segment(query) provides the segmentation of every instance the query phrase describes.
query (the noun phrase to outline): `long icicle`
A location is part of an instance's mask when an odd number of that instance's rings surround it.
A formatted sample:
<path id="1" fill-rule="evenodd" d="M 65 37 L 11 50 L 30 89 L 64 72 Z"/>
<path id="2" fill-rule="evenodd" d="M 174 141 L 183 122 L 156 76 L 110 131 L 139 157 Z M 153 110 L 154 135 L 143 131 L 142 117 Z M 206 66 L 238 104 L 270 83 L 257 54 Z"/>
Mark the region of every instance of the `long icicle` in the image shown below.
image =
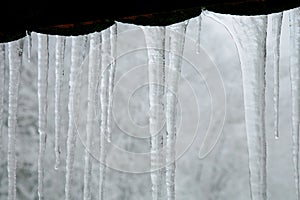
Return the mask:
<path id="1" fill-rule="evenodd" d="M 274 102 L 274 133 L 275 139 L 279 138 L 278 126 L 279 120 L 278 112 L 279 108 L 279 69 L 280 49 L 280 43 L 281 29 L 283 16 L 283 12 L 278 14 L 270 15 L 268 16 L 271 17 L 272 23 L 272 35 L 273 43 L 272 41 L 273 47 L 273 56 L 274 86 L 274 94 L 273 98 Z"/>
<path id="2" fill-rule="evenodd" d="M 65 42 L 65 37 L 61 36 L 56 36 L 56 43 L 55 64 L 55 148 L 55 164 L 54 168 L 57 170 L 60 164 L 60 155 L 61 151 L 60 146 L 60 137 L 62 129 L 61 126 L 61 108 L 62 110 L 61 103 L 62 78 L 64 58 Z"/>
<path id="3" fill-rule="evenodd" d="M 117 40 L 117 25 L 115 22 L 115 25 L 111 26 L 110 29 L 110 43 L 111 49 L 110 53 L 111 59 L 112 60 L 109 67 L 109 73 L 108 98 L 107 118 L 107 134 L 108 142 L 111 142 L 111 130 L 112 110 L 113 94 L 114 84 L 115 78 L 116 64 L 116 60 Z"/>
<path id="4" fill-rule="evenodd" d="M 38 192 L 39 200 L 44 200 L 44 186 L 43 188 L 44 182 L 44 165 L 46 145 L 47 135 L 46 129 L 47 125 L 47 97 L 48 75 L 48 35 L 42 34 L 38 34 L 38 91 L 38 124 L 39 140 L 39 144 L 38 167 Z"/>
<path id="5" fill-rule="evenodd" d="M 246 125 L 249 160 L 250 183 L 251 195 L 251 199 L 256 200 L 263 200 L 267 199 L 267 156 L 266 141 L 265 118 L 265 94 L 266 80 L 265 76 L 266 58 L 267 17 L 268 16 L 264 16 L 243 21 L 244 18 L 236 18 L 234 22 L 235 30 L 235 37 L 237 37 L 238 44 L 238 50 L 240 55 L 243 80 L 244 99 L 245 109 L 245 117 Z M 244 30 L 240 28 L 244 26 Z M 256 29 L 255 27 L 261 27 Z"/>
<path id="6" fill-rule="evenodd" d="M 165 48 L 164 50 L 165 42 L 165 27 L 143 27 L 143 31 L 144 33 L 147 46 L 148 56 L 148 66 L 149 88 L 149 120 L 150 142 L 150 151 L 151 169 L 152 195 L 152 200 L 161 200 L 162 198 L 163 169 L 162 168 L 163 164 L 162 163 L 163 160 L 161 151 L 163 150 L 163 135 L 162 130 L 164 119 L 164 82 L 165 72 L 164 68 Z"/>
<path id="7" fill-rule="evenodd" d="M 16 41 L 8 43 L 8 50 L 9 72 L 9 87 L 8 96 L 9 94 L 8 122 L 8 153 L 7 157 L 8 163 L 8 200 L 16 200 L 16 152 L 15 148 L 16 138 L 17 118 L 18 102 L 19 93 L 20 75 L 20 68 L 22 64 L 22 46 L 21 41 Z"/>
<path id="8" fill-rule="evenodd" d="M 85 151 L 85 156 L 84 179 L 84 200 L 91 200 L 91 178 L 92 162 L 91 151 L 91 147 L 93 136 L 95 129 L 96 118 L 95 114 L 96 98 L 97 73 L 97 69 L 100 64 L 99 52 L 100 52 L 100 33 L 93 33 L 90 37 L 90 47 L 89 60 L 88 83 L 88 99 L 87 118 L 87 122 L 86 131 L 87 135 Z"/>
<path id="9" fill-rule="evenodd" d="M 300 69 L 299 71 L 300 59 L 299 57 L 300 53 L 300 32 L 299 9 L 294 10 L 294 11 L 289 13 L 290 33 L 290 51 L 289 49 L 290 55 L 290 76 L 291 84 L 292 106 L 292 129 L 293 149 L 292 158 L 293 156 L 294 170 L 294 176 L 296 191 L 296 196 L 297 200 L 300 200 L 299 173 L 299 137 L 300 105 Z"/>
<path id="10" fill-rule="evenodd" d="M 101 81 L 100 86 L 101 84 L 100 93 L 101 114 L 100 135 L 100 149 L 99 168 L 100 172 L 99 181 L 99 200 L 104 200 L 104 193 L 106 173 L 106 150 L 107 134 L 107 117 L 108 111 L 107 113 L 108 105 L 108 96 L 109 72 L 111 58 L 110 51 L 111 53 L 110 38 L 110 29 L 107 29 L 101 32 L 101 38 L 102 43 L 101 50 L 101 63 L 102 67 L 101 76 Z"/>
<path id="11" fill-rule="evenodd" d="M 28 62 L 31 62 L 31 47 L 32 43 L 31 34 L 27 31 L 26 30 L 27 40 L 27 58 Z"/>
<path id="12" fill-rule="evenodd" d="M 185 38 L 186 29 L 188 24 L 188 20 L 179 24 L 173 25 L 169 27 L 170 33 L 170 61 L 166 85 L 166 109 L 165 113 L 166 117 L 166 134 L 167 132 L 166 141 L 166 176 L 167 198 L 169 200 L 175 200 L 175 171 L 176 165 L 175 160 L 176 152 L 175 148 L 176 144 L 176 129 L 177 109 L 176 111 L 178 85 L 180 77 Z"/>
<path id="13" fill-rule="evenodd" d="M 82 53 L 83 44 L 84 44 L 83 36 L 72 36 L 71 53 L 70 81 L 69 82 L 69 98 L 68 107 L 69 119 L 68 130 L 67 147 L 66 170 L 65 196 L 65 200 L 71 200 L 71 188 L 73 176 L 73 169 L 75 153 L 76 141 L 76 135 L 75 131 L 76 131 L 75 119 L 77 111 L 78 98 L 80 82 L 82 59 L 83 58 Z"/>
<path id="14" fill-rule="evenodd" d="M 267 16 L 257 16 L 253 17 L 235 16 L 219 14 L 207 11 L 204 11 L 204 15 L 223 25 L 228 31 L 235 42 L 239 55 L 241 65 L 243 82 L 245 118 L 249 159 L 250 189 L 251 200 L 263 200 L 267 199 L 267 152 L 266 143 L 265 120 L 265 91 L 266 81 L 265 77 L 266 57 L 267 18 Z"/>
<path id="15" fill-rule="evenodd" d="M 4 113 L 4 95 L 5 89 L 4 91 L 5 85 L 5 46 L 4 44 L 0 44 L 0 156 L 2 156 L 3 150 L 3 134 L 2 129 L 3 131 Z"/>

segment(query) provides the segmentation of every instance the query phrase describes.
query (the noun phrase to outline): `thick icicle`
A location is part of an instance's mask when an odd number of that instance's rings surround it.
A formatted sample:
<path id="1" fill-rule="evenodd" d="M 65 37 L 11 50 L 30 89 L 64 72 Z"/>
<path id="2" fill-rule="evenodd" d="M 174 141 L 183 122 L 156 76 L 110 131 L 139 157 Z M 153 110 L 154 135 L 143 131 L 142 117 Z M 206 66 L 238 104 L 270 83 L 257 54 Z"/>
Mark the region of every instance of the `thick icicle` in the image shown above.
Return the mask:
<path id="1" fill-rule="evenodd" d="M 8 50 L 9 72 L 9 89 L 8 93 L 9 97 L 8 120 L 8 153 L 7 157 L 8 163 L 8 200 L 16 200 L 16 152 L 15 148 L 16 138 L 17 118 L 18 102 L 19 91 L 20 75 L 20 68 L 22 64 L 22 48 L 23 46 L 21 40 L 13 42 L 8 43 Z"/>
<path id="2" fill-rule="evenodd" d="M 151 171 L 152 193 L 152 200 L 158 200 L 162 199 L 162 192 L 163 174 L 164 170 L 162 169 L 163 165 L 163 157 L 162 153 L 163 147 L 163 136 L 162 129 L 164 121 L 164 90 L 165 64 L 164 60 L 165 56 L 165 27 L 143 27 L 148 53 L 148 66 L 149 88 L 149 101 L 150 105 L 149 112 L 149 120 L 150 140 L 151 144 L 150 148 L 151 152 Z"/>
<path id="3" fill-rule="evenodd" d="M 0 156 L 2 156 L 3 150 L 3 135 L 2 131 L 4 119 L 4 95 L 5 81 L 4 77 L 5 79 L 5 46 L 4 44 L 0 44 Z"/>
<path id="4" fill-rule="evenodd" d="M 89 65 L 88 78 L 88 97 L 87 120 L 87 124 L 86 129 L 87 137 L 86 142 L 85 157 L 84 180 L 84 200 L 91 200 L 91 178 L 92 162 L 92 158 L 90 154 L 91 150 L 91 147 L 93 136 L 95 129 L 96 118 L 95 114 L 96 98 L 97 74 L 97 68 L 99 68 L 100 62 L 100 33 L 93 33 L 90 37 Z"/>
<path id="5" fill-rule="evenodd" d="M 198 25 L 197 36 L 196 51 L 197 54 L 200 54 L 201 48 L 201 34 L 202 22 L 202 18 L 201 13 L 198 17 Z"/>
<path id="6" fill-rule="evenodd" d="M 294 174 L 295 182 L 297 197 L 298 200 L 300 199 L 299 176 L 299 132 L 300 110 L 300 72 L 299 68 L 300 64 L 300 47 L 299 49 L 300 43 L 300 22 L 299 18 L 300 10 L 297 9 L 289 13 L 290 26 L 290 51 L 289 49 L 290 55 L 290 74 L 291 84 L 292 106 L 292 128 L 293 148 L 293 152 Z"/>
<path id="7" fill-rule="evenodd" d="M 265 72 L 266 50 L 267 22 L 267 16 L 257 16 L 253 17 L 243 16 L 237 16 L 217 14 L 209 11 L 205 11 L 205 15 L 217 21 L 225 26 L 229 31 L 235 42 L 239 55 L 241 64 L 243 84 L 245 115 L 249 160 L 250 179 L 251 199 L 254 200 L 267 200 L 267 182 L 266 159 L 267 155 L 266 144 L 265 117 Z"/>
<path id="8" fill-rule="evenodd" d="M 188 21 L 186 21 L 175 25 L 169 26 L 170 34 L 170 63 L 167 71 L 166 92 L 166 109 L 165 113 L 166 119 L 166 134 L 167 132 L 166 141 L 166 164 L 167 162 L 166 171 L 166 176 L 167 198 L 169 200 L 175 200 L 175 169 L 176 165 L 175 160 L 176 152 L 175 148 L 176 144 L 176 129 L 177 109 L 176 111 L 178 85 L 180 78 L 182 61 L 185 39 L 186 28 L 188 24 Z"/>
<path id="9" fill-rule="evenodd" d="M 56 36 L 56 43 L 55 66 L 55 167 L 53 167 L 57 170 L 60 163 L 60 144 L 59 144 L 61 132 L 61 103 L 61 94 L 63 70 L 64 55 L 65 45 L 65 37 L 61 36 Z"/>
<path id="10" fill-rule="evenodd" d="M 66 170 L 65 196 L 66 200 L 71 200 L 71 190 L 73 171 L 74 158 L 75 154 L 76 138 L 76 130 L 75 119 L 77 112 L 77 108 L 79 92 L 80 81 L 82 61 L 83 55 L 82 49 L 84 45 L 84 36 L 72 36 L 71 56 L 70 76 L 69 87 L 69 98 L 68 107 L 69 121 L 68 128 L 67 147 Z"/>
<path id="11" fill-rule="evenodd" d="M 116 64 L 116 56 L 117 38 L 117 24 L 116 24 L 110 27 L 110 35 L 111 57 L 111 62 L 109 68 L 109 81 L 108 90 L 109 88 L 108 95 L 108 107 L 107 112 L 108 110 L 107 117 L 107 134 L 108 142 L 111 142 L 111 127 L 112 113 L 111 115 L 113 96 L 113 92 L 115 76 Z"/>
<path id="12" fill-rule="evenodd" d="M 102 67 L 101 78 L 100 86 L 101 84 L 100 93 L 101 114 L 100 135 L 100 155 L 99 162 L 100 160 L 99 166 L 100 170 L 99 183 L 99 200 L 103 200 L 104 199 L 104 195 L 106 168 L 106 159 L 107 155 L 106 154 L 106 150 L 107 134 L 107 126 L 108 102 L 108 96 L 109 90 L 108 92 L 109 78 L 109 70 L 111 62 L 111 58 L 110 54 L 111 50 L 110 37 L 110 29 L 107 29 L 101 32 L 101 39 L 102 43 L 101 50 L 101 63 Z"/>
<path id="13" fill-rule="evenodd" d="M 280 44 L 281 28 L 282 24 L 283 12 L 278 14 L 269 15 L 270 19 L 271 17 L 272 27 L 272 36 L 273 54 L 273 58 L 274 78 L 274 98 L 273 96 L 274 104 L 274 135 L 277 140 L 279 137 L 278 126 L 279 118 L 278 114 L 279 104 L 279 68 L 280 48 Z"/>
<path id="14" fill-rule="evenodd" d="M 47 120 L 47 97 L 48 75 L 48 36 L 44 34 L 38 34 L 38 90 L 38 111 L 39 109 L 38 119 L 39 144 L 38 167 L 38 195 L 40 200 L 44 199 L 43 185 L 44 179 L 44 165 L 46 145 L 47 133 L 46 134 Z"/>

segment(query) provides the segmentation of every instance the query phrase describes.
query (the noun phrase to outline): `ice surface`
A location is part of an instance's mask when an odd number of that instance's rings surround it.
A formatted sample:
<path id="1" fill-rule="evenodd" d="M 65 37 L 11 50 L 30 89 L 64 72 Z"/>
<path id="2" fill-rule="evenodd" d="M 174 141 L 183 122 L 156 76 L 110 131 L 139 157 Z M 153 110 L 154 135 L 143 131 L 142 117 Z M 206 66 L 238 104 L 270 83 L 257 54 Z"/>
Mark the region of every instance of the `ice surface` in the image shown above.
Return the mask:
<path id="1" fill-rule="evenodd" d="M 5 84 L 5 44 L 1 44 L 0 47 L 0 156 L 2 156 L 4 151 L 3 148 L 3 132 L 4 114 L 4 106 Z"/>
<path id="2" fill-rule="evenodd" d="M 289 13 L 290 45 L 289 49 L 290 57 L 290 77 L 291 85 L 292 107 L 292 128 L 293 150 L 294 176 L 296 189 L 297 199 L 300 199 L 299 176 L 299 131 L 300 109 L 300 72 L 299 68 L 300 62 L 300 50 L 299 46 L 300 42 L 300 23 L 299 16 L 300 10 L 297 9 Z"/>
<path id="3" fill-rule="evenodd" d="M 70 200 L 72 192 L 71 192 L 74 162 L 75 151 L 76 143 L 76 135 L 77 137 L 76 128 L 76 120 L 78 109 L 77 111 L 78 103 L 78 97 L 80 82 L 81 70 L 83 59 L 83 54 L 85 39 L 83 36 L 76 36 L 78 37 L 72 36 L 71 59 L 70 73 L 69 88 L 70 86 L 69 93 L 69 100 L 68 105 L 69 119 L 68 130 L 67 147 L 66 170 L 65 196 L 65 200 Z"/>
<path id="4" fill-rule="evenodd" d="M 8 166 L 7 164 L 8 174 L 8 200 L 16 200 L 16 162 L 17 164 L 16 155 L 16 136 L 17 120 L 18 102 L 19 94 L 20 74 L 20 70 L 22 63 L 22 53 L 23 43 L 21 39 L 17 41 L 9 42 L 8 45 L 8 51 L 9 73 L 9 88 L 8 93 L 9 97 L 8 118 L 8 151 L 7 158 Z"/>
<path id="5" fill-rule="evenodd" d="M 268 34 L 272 36 L 273 53 L 272 51 L 273 59 L 273 65 L 274 71 L 273 69 L 274 75 L 274 98 L 273 96 L 274 104 L 274 135 L 277 140 L 279 137 L 278 127 L 279 119 L 278 111 L 279 109 L 279 87 L 280 89 L 279 82 L 279 68 L 280 48 L 281 27 L 282 25 L 283 14 L 282 12 L 280 13 L 267 16 L 270 18 L 272 30 L 271 34 Z"/>
<path id="6" fill-rule="evenodd" d="M 65 37 L 61 36 L 56 36 L 56 42 L 55 63 L 55 148 L 55 164 L 54 169 L 58 169 L 60 162 L 60 155 L 61 151 L 60 142 L 62 127 L 61 117 L 62 113 L 61 114 L 62 108 L 61 95 L 62 85 L 63 71 L 64 65 L 64 61 L 65 41 Z"/>
<path id="7" fill-rule="evenodd" d="M 38 121 L 39 143 L 38 168 L 38 195 L 40 200 L 44 200 L 44 183 L 45 159 L 45 155 L 47 136 L 47 109 L 48 105 L 47 101 L 48 79 L 49 57 L 48 59 L 49 54 L 48 49 L 49 44 L 49 40 L 48 35 L 37 33 L 38 43 L 38 108 L 39 112 L 38 117 Z"/>
<path id="8" fill-rule="evenodd" d="M 95 113 L 96 103 L 97 76 L 97 69 L 100 65 L 100 44 L 101 34 L 96 32 L 90 35 L 90 43 L 89 60 L 88 83 L 88 100 L 87 117 L 86 134 L 87 134 L 85 154 L 84 180 L 84 200 L 91 200 L 91 184 L 92 179 L 91 175 L 92 171 L 92 158 L 91 154 L 92 140 L 94 136 L 94 133 L 96 130 L 95 124 L 97 120 Z"/>
<path id="9" fill-rule="evenodd" d="M 166 125 L 166 171 L 166 176 L 167 198 L 169 200 L 175 200 L 175 160 L 176 152 L 175 148 L 176 144 L 176 129 L 177 109 L 176 111 L 178 85 L 180 78 L 181 69 L 185 38 L 186 29 L 189 21 L 185 21 L 178 24 L 173 25 L 168 27 L 170 38 L 170 54 L 169 59 L 170 63 L 167 70 L 168 75 L 166 81 L 166 105 L 165 109 Z"/>
<path id="10" fill-rule="evenodd" d="M 198 26 L 197 35 L 196 48 L 197 54 L 200 54 L 201 48 L 201 34 L 202 22 L 202 18 L 201 13 L 198 17 Z"/>
<path id="11" fill-rule="evenodd" d="M 266 142 L 265 117 L 265 88 L 266 84 L 265 77 L 266 48 L 267 26 L 268 19 L 266 15 L 252 17 L 228 15 L 217 14 L 207 11 L 204 13 L 219 21 L 227 27 L 235 41 L 239 54 L 242 72 L 243 81 L 244 101 L 245 117 L 249 159 L 250 181 L 251 195 L 251 199 L 256 200 L 263 200 L 267 199 L 267 172 L 266 163 L 267 159 Z"/>
<path id="12" fill-rule="evenodd" d="M 99 199 L 104 200 L 104 193 L 106 177 L 106 162 L 107 152 L 108 132 L 108 118 L 109 96 L 109 80 L 111 64 L 111 30 L 108 28 L 101 32 L 101 43 L 102 41 L 101 50 L 101 69 L 100 92 L 101 115 L 100 134 L 100 146 L 99 169 L 100 173 L 99 178 Z"/>
<path id="13" fill-rule="evenodd" d="M 112 123 L 111 125 L 112 117 L 112 113 L 113 93 L 115 78 L 116 65 L 117 41 L 117 24 L 114 25 L 110 27 L 110 47 L 111 45 L 110 52 L 110 57 L 111 61 L 109 65 L 109 74 L 108 93 L 108 99 L 107 118 L 107 138 L 108 142 L 111 142 L 111 129 Z"/>
<path id="14" fill-rule="evenodd" d="M 147 48 L 148 56 L 148 73 L 149 95 L 149 129 L 150 133 L 151 169 L 152 195 L 152 200 L 159 200 L 163 199 L 162 194 L 163 174 L 164 170 L 162 167 L 164 162 L 163 161 L 162 148 L 163 150 L 163 134 L 162 132 L 165 119 L 164 114 L 164 107 L 165 71 L 165 64 L 164 60 L 165 56 L 165 27 L 143 27 Z"/>

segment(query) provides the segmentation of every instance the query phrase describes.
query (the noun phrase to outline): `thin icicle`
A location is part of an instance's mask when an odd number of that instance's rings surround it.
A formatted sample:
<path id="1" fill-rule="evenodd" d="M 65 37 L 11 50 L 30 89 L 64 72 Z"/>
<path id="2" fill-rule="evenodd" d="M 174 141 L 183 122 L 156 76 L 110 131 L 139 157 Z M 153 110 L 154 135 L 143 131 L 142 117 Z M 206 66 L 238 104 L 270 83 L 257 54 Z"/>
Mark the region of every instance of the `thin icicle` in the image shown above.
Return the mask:
<path id="1" fill-rule="evenodd" d="M 56 36 L 56 50 L 55 59 L 56 63 L 55 68 L 55 165 L 54 167 L 57 171 L 59 164 L 60 166 L 60 155 L 61 151 L 59 141 L 60 143 L 60 137 L 62 128 L 61 125 L 61 108 L 62 110 L 61 103 L 61 96 L 63 69 L 64 58 L 65 42 L 65 37 L 61 36 Z"/>
<path id="2" fill-rule="evenodd" d="M 170 61 L 166 85 L 166 109 L 165 113 L 166 117 L 166 130 L 167 134 L 166 139 L 166 164 L 167 162 L 166 171 L 167 200 L 175 200 L 175 171 L 176 165 L 175 160 L 176 152 L 175 148 L 176 144 L 176 129 L 177 109 L 176 111 L 178 85 L 180 77 L 182 61 L 185 39 L 186 28 L 189 22 L 187 21 L 181 23 L 173 25 L 169 27 L 170 33 Z"/>
<path id="3" fill-rule="evenodd" d="M 143 27 L 148 53 L 148 66 L 149 88 L 149 101 L 150 105 L 149 110 L 149 124 L 150 138 L 151 146 L 150 144 L 151 156 L 151 171 L 152 193 L 152 200 L 161 200 L 162 198 L 163 168 L 162 170 L 163 162 L 163 158 L 162 154 L 163 146 L 163 135 L 162 130 L 164 119 L 164 82 L 165 72 L 164 68 L 165 41 L 165 27 Z"/>
<path id="4" fill-rule="evenodd" d="M 89 60 L 88 83 L 88 98 L 87 119 L 87 123 L 86 130 L 87 134 L 85 154 L 85 158 L 84 179 L 84 200 L 91 200 L 91 182 L 92 158 L 90 154 L 92 145 L 93 134 L 95 130 L 96 117 L 95 115 L 96 97 L 97 73 L 97 68 L 99 68 L 100 62 L 99 54 L 100 50 L 100 33 L 93 33 L 90 37 L 90 47 Z"/>
<path id="5" fill-rule="evenodd" d="M 202 18 L 201 13 L 198 17 L 198 27 L 197 34 L 196 53 L 199 54 L 200 54 L 201 50 L 201 34 L 202 22 Z"/>
<path id="6" fill-rule="evenodd" d="M 107 133 L 108 142 L 111 142 L 111 127 L 112 113 L 111 115 L 113 96 L 113 92 L 115 76 L 116 66 L 116 58 L 117 32 L 117 24 L 116 24 L 110 27 L 110 35 L 111 57 L 111 62 L 109 68 L 109 81 L 108 90 L 109 88 L 108 95 L 108 103 L 107 130 L 108 128 Z"/>
<path id="7" fill-rule="evenodd" d="M 280 42 L 281 30 L 283 15 L 283 12 L 278 14 L 269 15 L 270 18 L 271 16 L 272 24 L 272 36 L 273 42 L 272 40 L 273 48 L 273 54 L 274 82 L 274 98 L 273 96 L 274 104 L 274 133 L 275 139 L 279 138 L 278 126 L 279 118 L 278 114 L 279 104 L 279 68 L 280 48 Z"/>
<path id="8" fill-rule="evenodd" d="M 0 44 L 0 156 L 2 156 L 3 150 L 3 135 L 2 131 L 4 119 L 4 98 L 5 78 L 5 46 L 4 44 Z"/>
<path id="9" fill-rule="evenodd" d="M 42 34 L 38 34 L 38 90 L 38 111 L 39 109 L 38 119 L 39 144 L 38 167 L 38 192 L 39 200 L 43 200 L 44 198 L 43 184 L 44 180 L 44 170 L 45 166 L 44 165 L 46 145 L 47 134 L 46 130 L 47 124 L 47 97 L 48 75 L 48 54 L 49 56 L 48 49 L 48 35 Z"/>
<path id="10" fill-rule="evenodd" d="M 7 156 L 8 164 L 8 200 L 16 200 L 16 152 L 15 148 L 16 140 L 17 116 L 18 104 L 19 91 L 20 75 L 20 68 L 22 64 L 22 43 L 20 40 L 18 41 L 8 43 L 8 50 L 9 72 L 9 89 L 8 93 L 9 97 L 8 120 L 8 152 Z"/>
<path id="11" fill-rule="evenodd" d="M 31 62 L 31 45 L 32 41 L 31 40 L 31 36 L 29 32 L 27 31 L 26 30 L 27 40 L 27 56 L 28 62 Z"/>
<path id="12" fill-rule="evenodd" d="M 72 36 L 71 53 L 70 79 L 69 84 L 69 98 L 68 107 L 69 121 L 68 128 L 67 147 L 66 170 L 65 196 L 65 200 L 71 200 L 71 188 L 73 176 L 73 169 L 75 152 L 76 142 L 76 130 L 75 119 L 77 112 L 77 108 L 79 92 L 80 81 L 81 71 L 82 60 L 83 58 L 82 53 L 82 49 L 84 45 L 84 40 L 83 36 Z"/>
<path id="13" fill-rule="evenodd" d="M 300 10 L 297 9 L 289 13 L 290 27 L 289 25 L 290 31 L 290 45 L 289 49 L 290 55 L 290 74 L 291 84 L 292 106 L 292 128 L 293 150 L 294 176 L 296 189 L 297 200 L 300 199 L 299 176 L 299 135 L 300 105 L 300 72 L 299 68 L 300 62 L 300 47 L 299 49 L 300 43 L 300 22 L 299 18 Z"/>
<path id="14" fill-rule="evenodd" d="M 110 29 L 107 29 L 101 32 L 102 43 L 101 50 L 101 59 L 102 57 L 101 63 L 102 67 L 101 78 L 101 82 L 100 95 L 101 113 L 100 136 L 100 157 L 99 162 L 100 160 L 99 166 L 100 170 L 99 183 L 99 200 L 104 200 L 104 195 L 106 168 L 106 156 L 107 158 L 106 152 L 107 130 L 107 126 L 108 102 L 108 96 L 109 90 L 108 92 L 109 76 L 109 69 L 111 62 L 111 58 L 110 54 L 111 50 L 110 39 Z"/>

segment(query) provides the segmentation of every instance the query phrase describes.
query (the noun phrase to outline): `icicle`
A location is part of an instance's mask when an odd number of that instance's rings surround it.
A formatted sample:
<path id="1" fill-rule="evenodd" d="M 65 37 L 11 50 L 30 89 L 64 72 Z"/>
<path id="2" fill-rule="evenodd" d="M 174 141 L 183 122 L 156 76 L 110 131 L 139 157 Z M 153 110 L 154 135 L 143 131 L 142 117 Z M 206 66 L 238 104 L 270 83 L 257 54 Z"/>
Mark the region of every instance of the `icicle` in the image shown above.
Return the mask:
<path id="1" fill-rule="evenodd" d="M 184 22 L 180 23 L 169 27 L 170 33 L 170 62 L 169 66 L 166 87 L 167 85 L 166 94 L 166 109 L 165 113 L 166 117 L 166 129 L 167 134 L 166 141 L 166 164 L 167 162 L 166 171 L 167 200 L 175 200 L 175 166 L 176 168 L 175 160 L 176 150 L 175 152 L 176 140 L 176 126 L 177 110 L 176 112 L 177 99 L 176 97 L 178 89 L 178 85 L 180 77 L 182 61 L 185 39 L 186 28 L 188 24 L 188 20 Z"/>
<path id="2" fill-rule="evenodd" d="M 5 78 L 5 46 L 4 44 L 0 44 L 0 156 L 2 156 L 3 150 L 3 135 L 2 131 L 4 119 L 4 98 Z"/>
<path id="3" fill-rule="evenodd" d="M 244 27 L 246 23 L 252 24 L 252 31 L 248 28 L 243 29 L 236 32 L 235 36 L 240 37 L 239 50 L 241 58 L 241 63 L 243 78 L 244 97 L 245 109 L 245 116 L 249 154 L 250 169 L 251 193 L 252 199 L 257 200 L 263 200 L 267 199 L 267 178 L 266 161 L 267 157 L 265 123 L 265 72 L 266 50 L 267 17 L 261 17 L 263 18 L 258 18 L 252 22 L 241 22 L 237 20 L 239 27 Z M 253 27 L 260 27 L 260 29 L 256 29 Z M 241 47 L 246 44 L 248 47 Z M 242 39 L 244 33 L 246 37 Z M 248 33 L 243 32 L 243 30 L 247 31 Z"/>
<path id="4" fill-rule="evenodd" d="M 88 97 L 87 120 L 87 124 L 86 129 L 87 135 L 85 155 L 84 181 L 84 200 L 91 200 L 91 178 L 92 162 L 90 153 L 93 136 L 93 133 L 95 130 L 94 126 L 96 122 L 95 110 L 96 102 L 96 98 L 97 74 L 97 69 L 100 64 L 99 52 L 100 52 L 100 33 L 93 33 L 90 37 L 90 47 L 89 60 L 88 83 Z"/>
<path id="5" fill-rule="evenodd" d="M 205 11 L 205 15 L 224 25 L 235 41 L 235 44 L 238 50 L 241 64 L 243 83 L 244 97 L 245 117 L 249 159 L 250 180 L 251 200 L 263 200 L 267 199 L 267 182 L 266 159 L 267 155 L 266 146 L 265 117 L 265 72 L 266 50 L 267 22 L 267 16 L 258 16 L 254 17 L 236 16 L 218 14 L 207 11 Z"/>
<path id="6" fill-rule="evenodd" d="M 110 37 L 111 55 L 111 60 L 112 60 L 109 67 L 109 82 L 108 89 L 109 89 L 108 94 L 108 98 L 109 104 L 108 102 L 107 126 L 107 134 L 108 142 L 111 142 L 111 120 L 112 116 L 111 112 L 112 108 L 113 94 L 114 83 L 116 66 L 116 54 L 117 36 L 117 24 L 116 24 L 110 27 Z"/>
<path id="7" fill-rule="evenodd" d="M 300 200 L 299 175 L 299 134 L 300 106 L 300 72 L 299 68 L 300 62 L 300 47 L 299 49 L 300 43 L 300 25 L 299 16 L 300 10 L 297 9 L 290 13 L 289 17 L 290 23 L 290 51 L 289 49 L 290 55 L 290 74 L 291 84 L 292 106 L 292 128 L 293 150 L 294 173 L 297 199 Z"/>
<path id="8" fill-rule="evenodd" d="M 162 192 L 163 170 L 162 168 L 163 164 L 163 159 L 161 151 L 163 150 L 163 133 L 161 133 L 163 125 L 164 119 L 164 82 L 165 72 L 164 68 L 165 40 L 165 27 L 143 27 L 148 53 L 149 94 L 150 111 L 149 112 L 150 116 L 149 120 L 150 140 L 151 144 L 150 148 L 151 152 L 151 171 L 152 193 L 152 200 L 158 200 L 162 199 Z"/>
<path id="9" fill-rule="evenodd" d="M 109 78 L 109 69 L 111 62 L 110 63 L 111 58 L 110 54 L 111 50 L 110 39 L 110 29 L 107 29 L 101 32 L 102 43 L 101 50 L 101 59 L 102 57 L 101 63 L 102 67 L 101 77 L 101 81 L 100 86 L 101 84 L 100 93 L 101 114 L 100 135 L 100 161 L 99 165 L 100 169 L 99 186 L 99 200 L 103 200 L 104 198 L 105 177 L 106 173 L 106 152 L 107 130 L 107 125 L 108 103 L 109 103 L 108 99 L 108 95 L 109 91 L 108 92 Z"/>
<path id="10" fill-rule="evenodd" d="M 29 32 L 27 31 L 26 30 L 27 40 L 27 58 L 29 63 L 31 60 L 31 44 L 32 40 L 31 42 L 31 36 Z"/>
<path id="11" fill-rule="evenodd" d="M 279 139 L 278 125 L 279 119 L 278 115 L 279 103 L 279 68 L 280 48 L 280 41 L 281 29 L 282 23 L 283 13 L 278 13 L 280 14 L 269 15 L 270 18 L 271 16 L 272 24 L 272 36 L 273 42 L 272 40 L 273 48 L 273 53 L 274 81 L 274 98 L 273 96 L 274 102 L 274 131 L 275 139 Z"/>
<path id="12" fill-rule="evenodd" d="M 68 134 L 67 141 L 67 148 L 66 169 L 65 198 L 67 200 L 71 199 L 71 190 L 73 171 L 74 158 L 75 154 L 76 138 L 75 128 L 76 128 L 75 122 L 76 112 L 77 114 L 78 95 L 80 83 L 81 70 L 83 55 L 82 57 L 82 52 L 84 41 L 82 36 L 72 36 L 71 59 L 70 73 L 69 90 L 68 115 L 69 114 Z"/>
<path id="13" fill-rule="evenodd" d="M 61 36 L 56 36 L 56 51 L 55 58 L 56 62 L 55 71 L 55 164 L 54 168 L 57 170 L 60 163 L 60 155 L 61 151 L 59 143 L 60 139 L 61 131 L 61 103 L 61 94 L 63 70 L 64 55 L 65 45 L 65 37 Z"/>
<path id="14" fill-rule="evenodd" d="M 48 36 L 44 34 L 38 34 L 38 90 L 38 106 L 39 110 L 38 121 L 39 143 L 38 167 L 38 192 L 39 200 L 43 200 L 44 198 L 43 186 L 44 178 L 44 165 L 46 145 L 47 133 L 46 134 L 47 120 L 47 96 L 48 74 Z"/>
<path id="15" fill-rule="evenodd" d="M 8 50 L 9 72 L 9 87 L 8 91 L 9 95 L 8 122 L 8 153 L 7 157 L 8 163 L 8 200 L 16 200 L 16 152 L 15 148 L 16 138 L 17 118 L 18 102 L 19 93 L 20 73 L 20 68 L 22 64 L 22 45 L 20 40 L 15 42 L 8 42 Z"/>
<path id="16" fill-rule="evenodd" d="M 196 52 L 198 54 L 200 54 L 201 50 L 201 34 L 202 22 L 202 18 L 201 13 L 198 17 L 198 26 L 197 37 L 197 41 L 196 46 L 197 44 L 196 49 L 197 47 Z"/>

